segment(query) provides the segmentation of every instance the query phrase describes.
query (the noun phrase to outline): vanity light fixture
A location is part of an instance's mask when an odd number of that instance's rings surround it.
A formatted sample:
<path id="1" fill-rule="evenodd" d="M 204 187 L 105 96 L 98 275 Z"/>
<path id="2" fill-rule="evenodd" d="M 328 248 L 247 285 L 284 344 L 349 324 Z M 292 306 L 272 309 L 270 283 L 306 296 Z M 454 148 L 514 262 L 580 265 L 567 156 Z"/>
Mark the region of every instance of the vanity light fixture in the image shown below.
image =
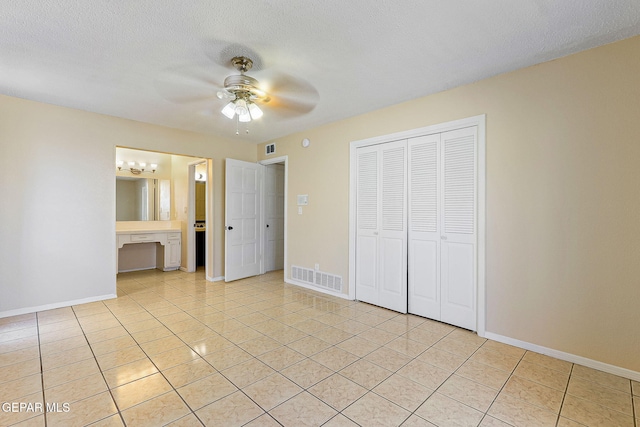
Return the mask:
<path id="1" fill-rule="evenodd" d="M 145 162 L 138 162 L 137 167 L 136 166 L 136 162 L 127 162 L 128 168 L 123 168 L 124 162 L 120 160 L 115 163 L 119 171 L 128 170 L 134 175 L 139 175 L 144 172 L 151 173 L 155 173 L 158 165 L 153 163 L 149 164 L 151 171 L 144 171 L 148 164 Z"/>

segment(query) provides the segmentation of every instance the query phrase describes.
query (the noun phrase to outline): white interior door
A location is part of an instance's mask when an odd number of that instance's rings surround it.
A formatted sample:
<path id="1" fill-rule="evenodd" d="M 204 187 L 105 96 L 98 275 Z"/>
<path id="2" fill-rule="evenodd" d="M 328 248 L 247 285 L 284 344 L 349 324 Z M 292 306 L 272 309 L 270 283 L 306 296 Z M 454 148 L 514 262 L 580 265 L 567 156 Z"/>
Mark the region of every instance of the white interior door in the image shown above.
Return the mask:
<path id="1" fill-rule="evenodd" d="M 441 316 L 440 285 L 440 247 L 441 237 L 439 229 L 440 217 L 439 207 L 440 193 L 439 161 L 440 155 L 440 134 L 410 138 L 408 142 L 409 170 L 409 178 L 408 211 L 409 215 L 408 234 L 408 312 L 414 314 L 439 320 Z"/>
<path id="2" fill-rule="evenodd" d="M 262 258 L 261 244 L 262 240 L 262 228 L 260 222 L 262 171 L 262 166 L 258 164 L 231 159 L 226 159 L 225 188 L 225 281 L 231 281 L 260 274 Z"/>
<path id="3" fill-rule="evenodd" d="M 379 260 L 380 270 L 378 275 L 380 300 L 379 305 L 403 313 L 407 313 L 407 222 L 406 203 L 407 185 L 406 187 L 407 171 L 406 140 L 381 145 L 380 155 L 381 161 L 380 174 L 381 178 L 379 187 L 381 204 L 380 205 Z"/>
<path id="4" fill-rule="evenodd" d="M 356 267 L 356 299 L 367 302 L 404 313 L 407 311 L 407 254 L 406 175 L 407 171 L 406 140 L 358 149 L 357 160 L 357 189 L 356 214 L 357 218 Z"/>
<path id="5" fill-rule="evenodd" d="M 284 268 L 284 165 L 280 164 L 265 165 L 265 225 L 266 237 L 265 260 L 265 271 L 280 270 Z"/>
<path id="6" fill-rule="evenodd" d="M 477 140 L 477 126 L 441 133 L 442 194 L 441 213 L 441 297 L 442 321 L 472 330 L 477 330 L 476 302 L 477 298 Z"/>
<path id="7" fill-rule="evenodd" d="M 361 301 L 373 304 L 379 305 L 378 278 L 378 225 L 379 201 L 378 178 L 378 146 L 370 146 L 357 149 L 357 167 L 356 182 L 357 193 L 356 200 L 356 248 L 355 265 L 356 271 L 355 278 L 356 298 Z"/>

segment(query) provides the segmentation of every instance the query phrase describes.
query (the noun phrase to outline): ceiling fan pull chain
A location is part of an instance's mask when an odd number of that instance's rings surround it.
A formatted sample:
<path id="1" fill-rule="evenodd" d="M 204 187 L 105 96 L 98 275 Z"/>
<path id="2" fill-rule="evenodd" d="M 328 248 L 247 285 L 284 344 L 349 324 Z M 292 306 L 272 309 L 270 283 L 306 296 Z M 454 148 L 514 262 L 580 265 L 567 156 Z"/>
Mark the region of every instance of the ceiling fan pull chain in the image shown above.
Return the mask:
<path id="1" fill-rule="evenodd" d="M 236 135 L 239 135 L 239 117 L 240 116 L 236 115 Z"/>

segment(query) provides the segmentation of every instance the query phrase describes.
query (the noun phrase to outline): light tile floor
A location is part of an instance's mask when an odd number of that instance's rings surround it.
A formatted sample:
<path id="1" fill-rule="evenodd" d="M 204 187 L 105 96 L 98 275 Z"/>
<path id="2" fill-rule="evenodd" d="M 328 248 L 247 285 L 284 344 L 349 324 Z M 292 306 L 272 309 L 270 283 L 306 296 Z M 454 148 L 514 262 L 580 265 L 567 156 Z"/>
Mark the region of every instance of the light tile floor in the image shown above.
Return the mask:
<path id="1" fill-rule="evenodd" d="M 481 338 L 465 330 L 415 316 L 400 314 L 367 304 L 344 300 L 283 283 L 281 271 L 231 283 L 207 283 L 202 273 L 145 271 L 118 275 L 118 299 L 0 319 L 0 415 L 0 425 L 43 426 L 243 426 L 486 426 L 619 426 L 640 427 L 640 383 Z M 7 411 L 6 402 L 48 405 L 55 411 Z"/>

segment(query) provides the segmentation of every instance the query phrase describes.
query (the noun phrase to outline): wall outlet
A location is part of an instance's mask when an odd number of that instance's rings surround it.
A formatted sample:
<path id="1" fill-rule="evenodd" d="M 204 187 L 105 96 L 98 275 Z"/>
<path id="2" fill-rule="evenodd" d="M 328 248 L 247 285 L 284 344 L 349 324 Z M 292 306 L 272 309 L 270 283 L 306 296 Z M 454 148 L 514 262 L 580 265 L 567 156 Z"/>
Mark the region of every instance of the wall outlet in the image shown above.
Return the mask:
<path id="1" fill-rule="evenodd" d="M 319 271 L 320 268 L 318 263 L 316 263 L 314 268 L 315 268 L 316 271 Z"/>

